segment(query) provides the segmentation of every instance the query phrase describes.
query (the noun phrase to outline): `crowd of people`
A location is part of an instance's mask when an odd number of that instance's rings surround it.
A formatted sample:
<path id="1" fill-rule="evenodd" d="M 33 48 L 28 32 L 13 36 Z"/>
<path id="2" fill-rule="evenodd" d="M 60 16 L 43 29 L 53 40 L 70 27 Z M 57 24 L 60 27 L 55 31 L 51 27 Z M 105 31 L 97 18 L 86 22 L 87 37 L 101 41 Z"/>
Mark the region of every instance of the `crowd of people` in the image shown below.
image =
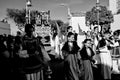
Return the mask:
<path id="1" fill-rule="evenodd" d="M 120 30 L 117 30 L 113 32 L 109 31 L 102 32 L 99 32 L 99 30 L 98 26 L 95 26 L 94 29 L 86 32 L 82 31 L 79 33 L 75 33 L 75 32 L 72 27 L 73 26 L 68 26 L 67 29 L 67 34 L 68 35 L 64 36 L 64 41 L 61 42 L 62 45 L 59 44 L 54 46 L 55 49 L 59 47 L 60 49 L 57 49 L 59 50 L 55 52 L 60 54 L 54 54 L 56 55 L 54 56 L 59 55 L 58 57 L 63 59 L 64 61 L 64 68 L 66 80 L 111 80 L 111 76 L 113 67 L 113 63 L 112 58 L 115 57 L 119 58 L 120 56 Z M 61 58 L 61 54 L 62 52 L 62 56 Z M 57 41 L 58 43 L 58 38 Z M 60 47 L 58 46 L 62 46 Z"/>
<path id="2" fill-rule="evenodd" d="M 117 30 L 113 32 L 107 31 L 103 32 L 105 33 L 100 33 L 98 29 L 98 26 L 94 27 L 94 29 L 90 31 L 77 33 L 72 29 L 72 26 L 68 26 L 67 29 L 67 34 L 62 36 L 58 36 L 57 30 L 53 31 L 52 30 L 52 34 L 50 34 L 51 48 L 52 46 L 55 52 L 53 53 L 54 57 L 56 60 L 61 59 L 64 63 L 64 79 L 67 80 L 111 80 L 111 76 L 113 67 L 112 58 L 114 54 L 115 55 L 120 58 L 120 30 Z M 42 80 L 46 79 L 46 80 L 50 79 L 50 76 L 52 72 L 50 68 L 51 67 L 49 64 L 52 59 L 49 55 L 47 51 L 46 52 L 45 47 L 41 41 L 41 39 L 39 36 L 37 37 L 33 35 L 34 29 L 34 27 L 30 24 L 26 24 L 25 27 L 25 34 L 23 35 L 22 36 L 19 32 L 17 36 L 7 35 L 9 36 L 4 35 L 0 35 L 0 53 L 1 51 L 0 58 L 0 62 L 1 66 L 0 67 L 1 79 L 6 80 L 10 79 L 17 80 Z M 44 74 L 44 73 L 44 72 L 48 74 Z M 46 76 L 47 78 L 43 77 Z"/>
<path id="3" fill-rule="evenodd" d="M 26 24 L 25 27 L 25 35 L 21 35 L 18 31 L 18 35 L 17 36 L 7 35 L 9 36 L 3 35 L 1 35 L 0 38 L 0 53 L 1 51 L 0 58 L 0 62 L 1 66 L 0 67 L 1 79 L 6 80 L 10 79 L 15 80 L 44 80 L 44 74 L 43 72 L 48 70 L 50 69 L 48 64 L 50 60 L 51 60 L 44 47 L 42 43 L 41 42 L 39 37 L 35 37 L 33 34 L 34 30 L 34 27 L 30 24 Z"/>

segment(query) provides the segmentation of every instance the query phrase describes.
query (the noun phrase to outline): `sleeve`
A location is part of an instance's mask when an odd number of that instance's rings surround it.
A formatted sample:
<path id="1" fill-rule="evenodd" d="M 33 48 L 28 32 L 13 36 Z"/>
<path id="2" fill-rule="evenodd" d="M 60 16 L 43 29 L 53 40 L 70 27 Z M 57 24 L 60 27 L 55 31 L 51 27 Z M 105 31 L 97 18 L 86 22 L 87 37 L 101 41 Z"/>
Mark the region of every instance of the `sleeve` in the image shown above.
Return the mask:
<path id="1" fill-rule="evenodd" d="M 59 52 L 60 49 L 60 45 L 59 47 L 60 41 L 59 43 L 59 38 L 60 37 L 56 36 L 55 41 L 55 51 L 59 56 L 60 50 Z"/>
<path id="2" fill-rule="evenodd" d="M 46 62 L 51 60 L 50 56 L 48 54 L 43 45 L 39 42 L 39 48 L 38 49 L 43 59 L 43 61 L 45 61 Z"/>

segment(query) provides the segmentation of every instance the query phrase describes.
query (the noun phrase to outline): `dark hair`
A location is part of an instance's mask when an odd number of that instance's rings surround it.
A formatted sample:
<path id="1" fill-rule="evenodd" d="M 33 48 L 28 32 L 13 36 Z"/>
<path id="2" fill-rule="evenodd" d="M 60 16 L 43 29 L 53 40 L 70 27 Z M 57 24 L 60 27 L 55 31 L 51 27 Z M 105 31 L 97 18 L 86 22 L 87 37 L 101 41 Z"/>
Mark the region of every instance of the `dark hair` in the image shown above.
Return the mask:
<path id="1" fill-rule="evenodd" d="M 72 26 L 68 26 L 67 28 L 67 32 L 71 27 L 72 29 Z"/>
<path id="2" fill-rule="evenodd" d="M 111 34 L 111 32 L 109 31 L 105 31 L 104 34 Z"/>
<path id="3" fill-rule="evenodd" d="M 98 28 L 98 26 L 96 26 L 95 25 L 94 30 Z"/>
<path id="4" fill-rule="evenodd" d="M 104 38 L 102 38 L 99 42 L 97 47 L 100 48 L 105 46 L 106 44 L 106 42 Z"/>
<path id="5" fill-rule="evenodd" d="M 87 41 L 93 41 L 90 39 L 86 39 L 82 42 L 85 43 L 87 43 Z"/>
<path id="6" fill-rule="evenodd" d="M 70 32 L 69 32 L 67 36 L 67 37 L 71 37 L 69 36 L 74 35 L 74 33 Z"/>
<path id="7" fill-rule="evenodd" d="M 25 27 L 25 32 L 29 32 L 27 31 L 31 28 L 35 29 L 34 28 L 32 24 L 26 24 Z"/>
<path id="8" fill-rule="evenodd" d="M 113 32 L 113 35 L 119 36 L 120 34 L 120 30 L 117 30 Z"/>
<path id="9" fill-rule="evenodd" d="M 15 36 L 9 35 L 8 34 L 7 41 L 9 43 L 11 43 L 15 41 Z"/>

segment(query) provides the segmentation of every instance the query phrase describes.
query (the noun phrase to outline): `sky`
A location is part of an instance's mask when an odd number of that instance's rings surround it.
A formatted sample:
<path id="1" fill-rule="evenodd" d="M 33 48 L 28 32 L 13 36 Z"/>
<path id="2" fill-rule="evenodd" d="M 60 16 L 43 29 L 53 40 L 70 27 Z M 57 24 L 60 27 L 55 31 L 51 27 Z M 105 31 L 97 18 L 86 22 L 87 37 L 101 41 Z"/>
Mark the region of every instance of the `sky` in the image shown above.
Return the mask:
<path id="1" fill-rule="evenodd" d="M 73 12 L 87 11 L 91 10 L 92 7 L 95 6 L 97 0 L 32 0 L 32 9 L 34 9 L 40 11 L 46 11 L 50 10 L 50 13 L 51 19 L 57 19 L 61 20 L 65 22 L 67 22 L 67 7 L 63 6 L 61 6 L 59 5 L 63 3 L 68 5 L 72 13 Z M 8 8 L 21 9 L 25 8 L 26 0 L 0 0 L 0 20 L 6 17 L 6 9 Z M 100 0 L 100 4 L 103 5 L 108 6 L 109 0 Z"/>

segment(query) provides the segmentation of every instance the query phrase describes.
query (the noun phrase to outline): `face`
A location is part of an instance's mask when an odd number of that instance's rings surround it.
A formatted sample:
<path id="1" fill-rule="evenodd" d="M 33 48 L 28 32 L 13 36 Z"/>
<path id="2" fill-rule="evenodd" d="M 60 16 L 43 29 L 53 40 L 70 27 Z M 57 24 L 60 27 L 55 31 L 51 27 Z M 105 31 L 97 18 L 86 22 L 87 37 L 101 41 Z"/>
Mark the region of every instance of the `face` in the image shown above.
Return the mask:
<path id="1" fill-rule="evenodd" d="M 91 47 L 91 41 L 87 41 L 85 44 L 86 47 Z"/>
<path id="2" fill-rule="evenodd" d="M 72 26 L 71 28 L 69 28 L 68 32 L 72 32 L 73 30 Z"/>
<path id="3" fill-rule="evenodd" d="M 89 31 L 87 31 L 87 35 L 91 35 L 91 32 Z"/>
<path id="4" fill-rule="evenodd" d="M 99 32 L 98 28 L 95 28 L 94 32 L 97 33 Z"/>
<path id="5" fill-rule="evenodd" d="M 114 39 L 118 39 L 118 36 L 116 35 L 114 35 Z"/>
<path id="6" fill-rule="evenodd" d="M 71 42 L 75 41 L 74 40 L 74 35 L 70 35 L 72 36 L 68 37 L 68 41 Z"/>
<path id="7" fill-rule="evenodd" d="M 104 36 L 107 40 L 108 38 L 109 40 L 110 34 L 106 33 L 108 34 L 104 34 Z"/>

